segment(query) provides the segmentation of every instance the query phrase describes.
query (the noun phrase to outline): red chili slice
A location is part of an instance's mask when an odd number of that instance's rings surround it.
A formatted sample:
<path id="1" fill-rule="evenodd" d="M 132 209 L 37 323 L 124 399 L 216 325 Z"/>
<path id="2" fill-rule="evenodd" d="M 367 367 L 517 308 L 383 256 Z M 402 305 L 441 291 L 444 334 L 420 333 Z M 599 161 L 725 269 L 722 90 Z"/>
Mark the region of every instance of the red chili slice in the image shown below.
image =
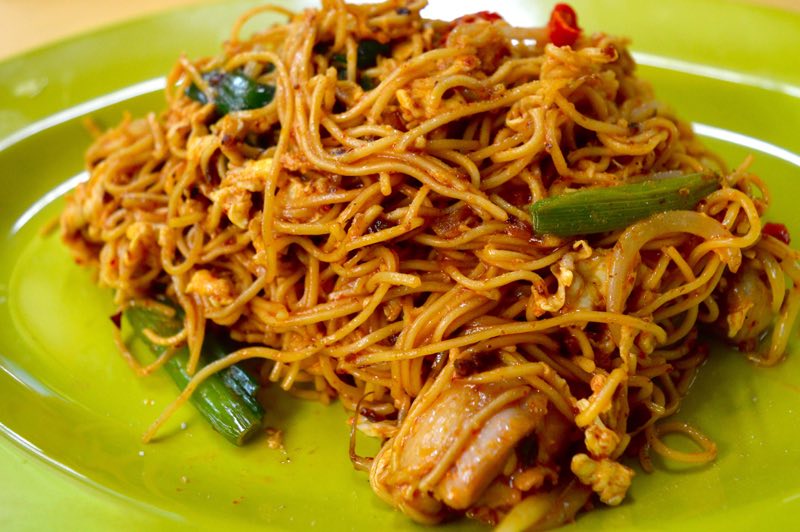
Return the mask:
<path id="1" fill-rule="evenodd" d="M 567 4 L 563 3 L 559 3 L 554 6 L 548 24 L 548 28 L 550 41 L 557 46 L 569 46 L 573 45 L 580 35 L 581 29 L 578 25 L 577 20 L 577 16 L 573 8 Z"/>
<path id="2" fill-rule="evenodd" d="M 788 245 L 790 242 L 790 234 L 786 226 L 782 223 L 778 223 L 768 222 L 762 228 L 762 234 L 765 235 L 771 236 L 783 242 Z"/>

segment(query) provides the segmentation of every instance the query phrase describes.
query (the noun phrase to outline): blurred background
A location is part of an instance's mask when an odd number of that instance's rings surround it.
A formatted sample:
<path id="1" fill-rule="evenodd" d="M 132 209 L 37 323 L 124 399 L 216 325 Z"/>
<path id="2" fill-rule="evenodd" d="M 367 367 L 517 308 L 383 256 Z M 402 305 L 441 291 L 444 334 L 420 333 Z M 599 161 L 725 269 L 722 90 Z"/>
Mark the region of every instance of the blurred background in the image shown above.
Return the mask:
<path id="1" fill-rule="evenodd" d="M 176 7 L 199 3 L 204 0 L 0 0 L 0 60 L 46 43 L 98 27 L 127 19 Z M 762 4 L 800 11 L 800 0 L 728 0 L 732 2 Z"/>

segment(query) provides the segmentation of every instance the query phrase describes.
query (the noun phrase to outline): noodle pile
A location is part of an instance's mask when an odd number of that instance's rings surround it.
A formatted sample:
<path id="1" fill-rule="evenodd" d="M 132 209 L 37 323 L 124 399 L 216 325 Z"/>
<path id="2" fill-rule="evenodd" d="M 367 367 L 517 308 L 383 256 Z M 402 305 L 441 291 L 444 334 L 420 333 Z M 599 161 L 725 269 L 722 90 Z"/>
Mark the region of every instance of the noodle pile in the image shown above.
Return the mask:
<path id="1" fill-rule="evenodd" d="M 277 7 L 256 8 L 242 17 L 219 56 L 193 61 L 181 57 L 167 79 L 167 111 L 123 122 L 97 137 L 85 156 L 91 177 L 71 194 L 61 219 L 63 237 L 79 262 L 96 267 L 101 285 L 113 288 L 118 306 L 167 294 L 185 311 L 185 330 L 161 343 L 189 346 L 193 383 L 147 433 L 148 440 L 205 375 L 244 359 L 257 359 L 261 378 L 297 396 L 327 402 L 336 398 L 355 415 L 356 428 L 385 441 L 377 458 L 353 457 L 355 465 L 368 470 L 375 493 L 421 522 L 435 522 L 461 514 L 509 527 L 550 526 L 570 520 L 594 496 L 613 506 L 623 499 L 634 472 L 619 461 L 624 453 L 638 455 L 648 470 L 651 451 L 676 460 L 704 463 L 715 458 L 715 445 L 693 427 L 663 420 L 676 412 L 708 350 L 698 337 L 698 328 L 729 338 L 759 364 L 772 365 L 782 358 L 800 305 L 798 255 L 778 238 L 762 235 L 761 217 L 770 199 L 763 182 L 743 165 L 731 172 L 637 78 L 625 40 L 604 34 L 581 35 L 572 46 L 555 46 L 544 28 L 517 28 L 488 13 L 449 23 L 422 19 L 423 0 L 360 5 L 324 0 L 321 8 L 294 14 Z M 567 238 L 532 234 L 527 204 L 578 189 L 618 185 L 657 174 L 717 173 L 721 185 L 692 211 L 663 212 L 611 233 Z M 263 107 L 220 113 L 207 74 L 234 71 L 275 89 L 274 98 Z M 222 327 L 245 347 L 204 369 L 197 364 L 208 327 Z M 239 34 L 244 22 L 262 11 L 277 11 L 290 21 L 261 29 L 246 39 Z M 359 43 L 369 39 L 386 46 L 371 66 L 359 66 Z M 697 443 L 698 452 L 681 452 L 664 444 L 663 435 L 679 432 Z M 422 434 L 436 422 L 446 427 L 440 441 Z M 499 433 L 506 447 L 487 447 L 480 437 Z M 201 101 L 187 96 L 192 87 L 206 95 Z"/>

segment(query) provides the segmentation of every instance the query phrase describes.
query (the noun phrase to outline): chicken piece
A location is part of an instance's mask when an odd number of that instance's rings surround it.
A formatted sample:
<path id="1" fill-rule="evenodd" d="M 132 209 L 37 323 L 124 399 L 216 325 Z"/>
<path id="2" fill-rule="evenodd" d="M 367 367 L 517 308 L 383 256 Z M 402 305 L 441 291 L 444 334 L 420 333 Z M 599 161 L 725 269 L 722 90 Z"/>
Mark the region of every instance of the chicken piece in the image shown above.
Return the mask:
<path id="1" fill-rule="evenodd" d="M 536 394 L 521 404 L 504 409 L 488 420 L 481 430 L 477 433 L 436 488 L 435 494 L 451 508 L 462 510 L 468 508 L 476 501 L 491 482 L 501 471 L 517 443 L 537 426 L 546 411 L 546 399 L 541 394 Z"/>
<path id="2" fill-rule="evenodd" d="M 623 501 L 634 475 L 634 471 L 618 462 L 604 458 L 599 460 L 594 459 L 585 454 L 581 453 L 573 456 L 571 463 L 571 470 L 583 484 L 589 486 L 598 494 L 601 501 L 609 506 L 616 506 Z"/>
<path id="3" fill-rule="evenodd" d="M 447 514 L 447 508 L 427 491 L 418 488 L 419 478 L 411 473 L 404 475 L 402 469 L 396 466 L 394 462 L 393 445 L 394 440 L 390 439 L 383 446 L 374 459 L 370 472 L 370 483 L 373 490 L 380 498 L 390 505 L 397 508 L 416 521 L 427 524 L 435 524 L 442 520 Z"/>
<path id="4" fill-rule="evenodd" d="M 536 461 L 537 464 L 542 464 L 549 467 L 557 461 L 563 454 L 567 446 L 580 438 L 580 432 L 572 421 L 567 419 L 557 409 L 548 409 L 543 420 L 538 426 L 535 432 L 535 435 L 538 446 Z"/>
<path id="5" fill-rule="evenodd" d="M 419 521 L 436 522 L 446 515 L 448 509 L 465 510 L 473 506 L 503 469 L 518 443 L 538 428 L 547 412 L 547 398 L 522 382 L 486 384 L 465 384 L 455 380 L 422 412 L 408 419 L 409 427 L 384 445 L 374 463 L 371 474 L 372 486 L 381 497 Z M 512 398 L 507 404 L 496 404 L 500 396 Z"/>

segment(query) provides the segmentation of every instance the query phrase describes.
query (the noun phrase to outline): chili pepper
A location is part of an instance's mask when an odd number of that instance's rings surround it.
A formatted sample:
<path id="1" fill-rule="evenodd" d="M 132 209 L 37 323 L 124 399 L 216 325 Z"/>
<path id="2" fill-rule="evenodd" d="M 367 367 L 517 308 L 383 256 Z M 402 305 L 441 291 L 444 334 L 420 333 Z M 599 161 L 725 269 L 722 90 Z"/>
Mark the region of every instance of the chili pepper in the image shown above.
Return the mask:
<path id="1" fill-rule="evenodd" d="M 768 222 L 762 228 L 762 234 L 765 235 L 771 236 L 779 240 L 788 245 L 790 242 L 790 234 L 787 228 L 784 224 L 780 223 Z"/>
<path id="2" fill-rule="evenodd" d="M 559 3 L 554 6 L 548 23 L 548 27 L 550 42 L 557 46 L 572 46 L 578 38 L 581 32 L 581 28 L 577 25 L 577 16 L 573 8 L 567 4 L 563 3 Z"/>

